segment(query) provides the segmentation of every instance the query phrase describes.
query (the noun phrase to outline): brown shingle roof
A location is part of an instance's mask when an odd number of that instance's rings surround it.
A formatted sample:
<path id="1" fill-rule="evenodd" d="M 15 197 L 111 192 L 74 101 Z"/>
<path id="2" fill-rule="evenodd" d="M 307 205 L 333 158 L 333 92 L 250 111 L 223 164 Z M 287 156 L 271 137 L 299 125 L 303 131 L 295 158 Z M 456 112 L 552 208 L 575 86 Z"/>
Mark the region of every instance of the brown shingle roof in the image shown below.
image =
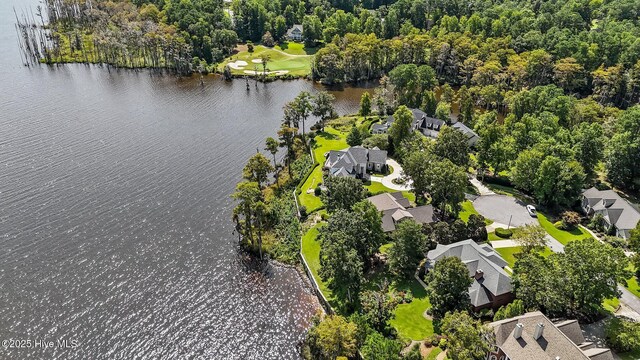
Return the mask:
<path id="1" fill-rule="evenodd" d="M 532 312 L 510 319 L 494 322 L 490 324 L 496 336 L 496 345 L 512 360 L 554 360 L 558 358 L 562 360 L 614 360 L 610 349 L 596 348 L 590 348 L 583 351 L 571 338 L 584 342 L 584 337 L 575 331 L 580 329 L 576 321 L 566 321 L 556 325 L 540 312 Z M 522 336 L 517 340 L 513 335 L 514 329 L 519 322 L 524 326 Z M 534 339 L 536 326 L 540 323 L 545 326 L 542 335 L 538 340 Z M 568 333 L 562 331 L 567 329 Z"/>

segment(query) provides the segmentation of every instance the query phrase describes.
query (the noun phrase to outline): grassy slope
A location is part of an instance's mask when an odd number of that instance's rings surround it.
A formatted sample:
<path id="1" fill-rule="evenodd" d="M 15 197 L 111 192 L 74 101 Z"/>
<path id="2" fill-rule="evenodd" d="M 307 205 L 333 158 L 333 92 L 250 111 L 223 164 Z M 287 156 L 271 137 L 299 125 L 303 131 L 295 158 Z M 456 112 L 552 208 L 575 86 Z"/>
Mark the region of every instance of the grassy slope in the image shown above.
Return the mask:
<path id="1" fill-rule="evenodd" d="M 435 360 L 439 354 L 443 351 L 442 349 L 438 347 L 434 347 L 433 349 L 426 358 L 425 360 Z"/>
<path id="2" fill-rule="evenodd" d="M 241 75 L 245 75 L 244 70 L 255 70 L 256 65 L 260 73 L 262 70 L 262 64 L 254 64 L 251 60 L 256 59 L 260 59 L 262 55 L 268 55 L 270 59 L 267 63 L 267 71 L 288 70 L 291 75 L 298 76 L 305 76 L 310 73 L 312 56 L 296 56 L 305 51 L 296 46 L 290 45 L 285 53 L 259 45 L 256 45 L 252 54 L 247 51 L 242 51 L 225 60 L 218 66 L 218 70 L 222 71 L 227 63 L 239 60 L 247 61 L 248 65 L 242 70 L 231 69 L 232 74 Z"/>
<path id="3" fill-rule="evenodd" d="M 516 261 L 515 254 L 520 253 L 520 247 L 510 247 L 506 248 L 499 248 L 495 249 L 503 258 L 508 264 L 512 269 Z M 546 257 L 553 253 L 548 247 L 544 247 L 546 248 L 539 253 L 544 257 Z"/>
<path id="4" fill-rule="evenodd" d="M 479 214 L 475 209 L 472 202 L 468 200 L 465 200 L 462 204 L 462 210 L 459 212 L 458 217 L 466 223 L 469 219 L 470 215 L 475 214 L 475 215 L 479 215 Z M 493 223 L 493 221 L 488 219 L 484 219 L 487 225 Z"/>
<path id="5" fill-rule="evenodd" d="M 341 150 L 347 148 L 348 146 L 345 139 L 346 135 L 337 130 L 330 127 L 326 127 L 324 132 L 318 132 L 315 138 L 315 144 L 313 150 L 315 159 L 320 165 L 316 167 L 312 173 L 301 188 L 301 193 L 299 197 L 300 204 L 306 207 L 308 213 L 310 213 L 317 210 L 323 206 L 322 201 L 313 192 L 307 193 L 308 189 L 314 189 L 322 180 L 322 165 L 325 153 L 331 150 Z"/>
<path id="6" fill-rule="evenodd" d="M 314 278 L 319 285 L 320 289 L 327 299 L 331 301 L 333 299 L 333 295 L 331 291 L 327 286 L 325 282 L 323 282 L 319 275 L 320 265 L 320 244 L 317 239 L 318 233 L 318 229 L 321 224 L 317 224 L 304 234 L 302 238 L 302 253 L 309 266 Z"/>
<path id="7" fill-rule="evenodd" d="M 572 241 L 576 240 L 580 240 L 593 237 L 587 232 L 579 227 L 571 231 L 567 231 L 556 228 L 552 222 L 548 220 L 547 216 L 539 212 L 538 213 L 538 219 L 542 227 L 554 238 L 564 245 L 565 245 Z"/>
<path id="8" fill-rule="evenodd" d="M 307 193 L 307 191 L 315 189 L 322 181 L 322 166 L 318 165 L 307 179 L 301 188 L 302 191 L 298 198 L 301 205 L 305 206 L 308 213 L 313 212 L 321 208 L 323 204 L 319 196 L 315 196 L 313 191 Z"/>
<path id="9" fill-rule="evenodd" d="M 431 320 L 427 320 L 422 314 L 431 307 L 426 291 L 414 278 L 411 281 L 403 282 L 397 285 L 396 289 L 400 291 L 411 290 L 414 297 L 413 301 L 408 304 L 401 304 L 396 307 L 393 318 L 390 320 L 390 324 L 396 329 L 400 338 L 404 338 L 414 340 L 422 340 L 428 337 L 434 333 L 433 325 Z"/>

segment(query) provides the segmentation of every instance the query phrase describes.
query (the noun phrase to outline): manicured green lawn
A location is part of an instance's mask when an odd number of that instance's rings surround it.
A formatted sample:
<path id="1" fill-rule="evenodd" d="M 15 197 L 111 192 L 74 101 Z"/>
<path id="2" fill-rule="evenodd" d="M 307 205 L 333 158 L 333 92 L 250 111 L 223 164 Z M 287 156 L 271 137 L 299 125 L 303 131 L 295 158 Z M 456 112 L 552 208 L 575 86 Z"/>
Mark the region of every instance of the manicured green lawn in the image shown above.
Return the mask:
<path id="1" fill-rule="evenodd" d="M 436 359 L 438 354 L 439 354 L 443 351 L 442 349 L 438 347 L 434 347 L 429 354 L 425 359 L 426 360 L 434 360 Z"/>
<path id="2" fill-rule="evenodd" d="M 322 181 L 322 166 L 318 164 L 307 179 L 301 188 L 301 192 L 298 197 L 299 199 L 300 205 L 305 206 L 307 210 L 307 213 L 311 213 L 321 208 L 323 204 L 319 196 L 315 196 L 313 191 Z"/>
<path id="3" fill-rule="evenodd" d="M 506 248 L 497 248 L 495 249 L 503 258 L 508 263 L 509 267 L 513 268 L 516 260 L 515 254 L 521 253 L 521 247 L 508 247 Z M 545 258 L 553 253 L 548 247 L 544 247 L 546 248 L 539 253 Z"/>
<path id="4" fill-rule="evenodd" d="M 426 291 L 418 281 L 412 278 L 412 280 L 403 282 L 397 285 L 396 290 L 403 291 L 411 290 L 414 297 L 413 301 L 408 304 L 401 304 L 396 307 L 393 318 L 390 320 L 390 324 L 396 329 L 400 338 L 415 340 L 422 340 L 430 336 L 434 333 L 433 325 L 431 320 L 427 320 L 422 314 L 431 307 Z"/>
<path id="5" fill-rule="evenodd" d="M 379 182 L 370 181 L 365 183 L 365 187 L 373 194 L 386 193 L 390 193 L 397 192 L 397 190 L 390 189 Z M 412 203 L 415 204 L 415 194 L 410 191 L 402 191 L 403 196 L 407 199 Z"/>
<path id="6" fill-rule="evenodd" d="M 547 232 L 550 235 L 564 245 L 565 245 L 572 241 L 577 240 L 581 240 L 589 238 L 593 237 L 586 231 L 580 227 L 570 231 L 567 231 L 556 228 L 552 222 L 548 220 L 548 217 L 540 212 L 538 212 L 537 216 L 540 224 Z"/>
<path id="7" fill-rule="evenodd" d="M 493 241 L 502 240 L 506 240 L 496 235 L 495 232 L 491 232 L 489 233 L 488 234 L 488 241 Z"/>
<path id="8" fill-rule="evenodd" d="M 607 311 L 613 314 L 618 307 L 619 305 L 619 300 L 618 298 L 614 298 L 612 299 L 607 299 L 604 301 L 603 302 L 603 308 Z"/>
<path id="9" fill-rule="evenodd" d="M 468 200 L 466 200 L 461 204 L 462 208 L 463 209 L 459 212 L 458 217 L 466 223 L 469 219 L 470 215 L 475 214 L 475 215 L 479 215 L 479 214 L 475 209 L 472 202 Z M 488 219 L 484 219 L 487 225 L 493 223 L 493 221 Z"/>
<path id="10" fill-rule="evenodd" d="M 285 52 L 292 55 L 312 55 L 316 53 L 318 48 L 306 48 L 303 43 L 289 42 L 274 46 L 274 48 Z"/>
<path id="11" fill-rule="evenodd" d="M 313 149 L 315 161 L 323 165 L 325 158 L 325 154 L 331 150 L 343 150 L 349 147 L 346 141 L 346 134 L 327 126 L 324 130 L 317 132 Z"/>
<path id="12" fill-rule="evenodd" d="M 231 69 L 232 74 L 241 75 L 246 75 L 245 71 L 255 71 L 257 66 L 257 72 L 262 72 L 263 68 L 261 63 L 253 63 L 252 60 L 257 59 L 261 59 L 261 55 L 266 55 L 270 58 L 267 63 L 267 71 L 288 70 L 290 75 L 299 76 L 305 76 L 309 74 L 311 70 L 312 55 L 304 56 L 296 56 L 303 55 L 304 50 L 299 48 L 298 44 L 288 46 L 290 47 L 282 52 L 279 48 L 273 49 L 258 45 L 254 47 L 254 51 L 250 53 L 247 51 L 242 51 L 226 59 L 218 66 L 218 70 L 222 71 L 227 63 L 241 60 L 249 63 L 243 69 Z"/>
<path id="13" fill-rule="evenodd" d="M 320 264 L 320 249 L 321 251 L 320 243 L 317 239 L 319 233 L 318 229 L 323 223 L 319 223 L 304 234 L 302 238 L 302 253 L 315 279 L 324 295 L 330 302 L 334 299 L 331 291 L 319 276 Z"/>
<path id="14" fill-rule="evenodd" d="M 640 297 L 640 285 L 638 284 L 638 280 L 636 276 L 635 275 L 635 268 L 633 264 L 631 264 L 626 268 L 629 270 L 633 272 L 634 274 L 631 278 L 627 280 L 625 287 L 628 290 L 632 293 L 637 297 Z"/>

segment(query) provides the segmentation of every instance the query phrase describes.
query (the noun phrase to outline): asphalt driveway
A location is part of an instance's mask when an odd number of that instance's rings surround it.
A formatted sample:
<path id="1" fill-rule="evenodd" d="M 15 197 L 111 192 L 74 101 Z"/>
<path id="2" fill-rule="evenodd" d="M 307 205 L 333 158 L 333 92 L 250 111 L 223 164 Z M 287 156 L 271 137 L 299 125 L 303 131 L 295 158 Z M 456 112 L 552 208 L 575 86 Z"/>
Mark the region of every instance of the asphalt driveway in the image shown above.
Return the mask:
<path id="1" fill-rule="evenodd" d="M 519 227 L 528 224 L 538 224 L 537 218 L 530 216 L 526 209 L 526 204 L 513 197 L 504 195 L 487 195 L 478 197 L 473 203 L 475 210 L 485 217 L 498 223 L 508 225 L 510 220 L 511 227 Z"/>

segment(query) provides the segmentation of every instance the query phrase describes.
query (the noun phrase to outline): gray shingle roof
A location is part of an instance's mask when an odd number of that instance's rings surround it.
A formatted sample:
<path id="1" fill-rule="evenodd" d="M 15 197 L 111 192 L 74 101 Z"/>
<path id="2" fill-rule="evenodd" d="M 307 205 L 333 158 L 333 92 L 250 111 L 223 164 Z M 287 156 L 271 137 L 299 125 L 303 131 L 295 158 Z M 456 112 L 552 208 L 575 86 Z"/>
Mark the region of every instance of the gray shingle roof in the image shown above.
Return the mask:
<path id="1" fill-rule="evenodd" d="M 369 162 L 383 164 L 385 164 L 387 159 L 387 151 L 374 148 L 375 149 L 370 149 L 368 154 L 369 158 L 368 157 Z"/>
<path id="2" fill-rule="evenodd" d="M 584 351 L 578 346 L 585 342 L 578 325 L 576 321 L 563 322 L 558 325 L 554 324 L 540 312 L 536 311 L 513 318 L 490 323 L 496 337 L 496 344 L 511 360 L 528 360 L 532 359 L 553 360 L 558 357 L 562 360 L 612 360 L 613 356 L 609 349 L 595 348 L 586 345 Z M 519 322 L 523 325 L 522 336 L 517 340 L 513 335 L 514 329 Z M 540 339 L 534 339 L 535 329 L 539 323 L 545 325 Z M 581 343 L 576 343 L 570 338 L 573 338 Z"/>
<path id="3" fill-rule="evenodd" d="M 630 203 L 618 195 L 615 191 L 609 190 L 600 191 L 594 187 L 583 191 L 583 196 L 586 198 L 589 205 L 595 212 L 600 213 L 612 224 L 619 230 L 629 230 L 634 228 L 640 221 L 640 211 Z"/>
<path id="4" fill-rule="evenodd" d="M 329 169 L 331 175 L 342 176 L 346 173 L 350 176 L 354 176 L 362 171 L 356 169 L 366 169 L 368 163 L 375 163 L 386 164 L 387 152 L 376 148 L 370 150 L 360 146 L 354 146 L 345 150 L 337 151 L 332 150 L 327 154 L 327 158 L 325 162 L 324 167 Z"/>
<path id="5" fill-rule="evenodd" d="M 449 245 L 444 245 L 438 244 L 436 249 L 432 250 L 427 254 L 428 266 L 432 267 L 436 262 L 445 257 L 457 257 L 466 265 L 469 272 L 470 277 L 474 276 L 478 270 L 482 271 L 484 274 L 482 278 L 478 280 L 475 279 L 469 289 L 472 304 L 477 307 L 490 303 L 489 297 L 482 289 L 486 290 L 495 296 L 506 294 L 512 292 L 513 288 L 511 284 L 511 280 L 503 268 L 508 264 L 494 249 L 488 246 L 482 246 L 469 239 Z"/>
<path id="6" fill-rule="evenodd" d="M 367 198 L 378 210 L 382 212 L 382 227 L 385 232 L 395 231 L 395 224 L 400 221 L 407 218 L 413 218 L 414 221 L 421 224 L 434 222 L 433 207 L 430 205 L 412 208 L 409 201 L 403 197 L 401 192 L 384 193 Z"/>

